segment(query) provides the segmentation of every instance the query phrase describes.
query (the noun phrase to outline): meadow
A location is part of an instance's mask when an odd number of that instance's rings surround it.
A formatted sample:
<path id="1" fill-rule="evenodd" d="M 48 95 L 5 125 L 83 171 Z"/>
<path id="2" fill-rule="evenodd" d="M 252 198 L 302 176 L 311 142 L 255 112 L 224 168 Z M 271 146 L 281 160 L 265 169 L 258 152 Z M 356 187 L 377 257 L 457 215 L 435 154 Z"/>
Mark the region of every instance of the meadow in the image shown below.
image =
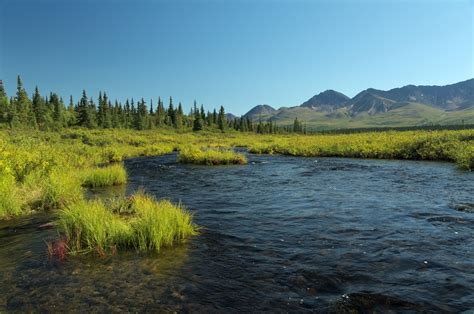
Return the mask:
<path id="1" fill-rule="evenodd" d="M 141 250 L 159 250 L 160 246 L 183 240 L 197 231 L 183 206 L 154 199 L 141 192 L 134 199 L 133 211 L 126 213 L 117 212 L 115 203 L 125 200 L 107 201 L 95 201 L 85 200 L 84 189 L 126 184 L 127 176 L 122 160 L 139 156 L 156 156 L 178 151 L 177 162 L 207 165 L 243 164 L 247 162 L 245 155 L 232 151 L 236 147 L 244 147 L 254 154 L 281 154 L 295 156 L 366 158 L 389 159 L 438 160 L 453 162 L 461 169 L 468 171 L 474 169 L 474 130 L 379 132 L 371 132 L 352 134 L 322 134 L 318 135 L 284 134 L 259 134 L 228 131 L 224 133 L 212 131 L 190 132 L 169 129 L 140 131 L 128 130 L 91 130 L 80 128 L 73 128 L 55 132 L 0 130 L 0 220 L 44 210 L 57 210 L 60 218 L 59 232 L 68 239 L 71 253 L 95 249 L 101 251 L 114 246 L 121 248 L 132 247 Z M 154 227 L 160 228 L 160 215 L 154 215 L 152 210 L 171 213 L 167 215 L 168 235 L 158 239 L 149 234 L 163 233 Z M 103 222 L 95 235 L 95 227 L 86 225 L 99 218 L 110 223 Z"/>

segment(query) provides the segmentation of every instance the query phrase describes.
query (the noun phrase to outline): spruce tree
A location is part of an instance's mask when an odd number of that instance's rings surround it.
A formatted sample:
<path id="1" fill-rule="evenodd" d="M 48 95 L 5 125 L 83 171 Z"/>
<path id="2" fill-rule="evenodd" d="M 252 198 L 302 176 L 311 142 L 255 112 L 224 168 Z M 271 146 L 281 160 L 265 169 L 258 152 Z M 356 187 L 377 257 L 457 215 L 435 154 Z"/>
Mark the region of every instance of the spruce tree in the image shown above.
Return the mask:
<path id="1" fill-rule="evenodd" d="M 9 101 L 9 100 L 6 93 L 4 89 L 3 83 L 0 79 L 0 123 L 5 123 L 8 121 Z"/>
<path id="2" fill-rule="evenodd" d="M 181 102 L 179 102 L 178 108 L 176 109 L 175 118 L 176 116 L 175 123 L 175 127 L 179 129 L 182 128 L 183 124 L 184 115 Z"/>
<path id="3" fill-rule="evenodd" d="M 165 114 L 165 110 L 162 102 L 160 97 L 159 97 L 156 111 L 155 116 L 155 124 L 159 126 L 163 125 L 164 121 Z"/>
<path id="4" fill-rule="evenodd" d="M 169 123 L 173 126 L 177 125 L 176 124 L 176 113 L 174 109 L 173 104 L 172 97 L 170 97 L 169 102 L 168 113 L 169 119 Z"/>
<path id="5" fill-rule="evenodd" d="M 217 121 L 218 123 L 218 128 L 222 131 L 226 130 L 225 129 L 225 125 L 226 121 L 224 108 L 225 107 L 221 106 L 219 112 Z"/>
<path id="6" fill-rule="evenodd" d="M 77 124 L 80 126 L 87 127 L 89 123 L 89 116 L 88 109 L 89 111 L 88 104 L 88 98 L 85 90 L 83 90 L 82 96 L 77 107 Z"/>
<path id="7" fill-rule="evenodd" d="M 203 129 L 203 126 L 201 116 L 199 111 L 197 107 L 196 101 L 194 101 L 194 116 L 193 127 L 193 131 L 199 131 Z"/>
<path id="8" fill-rule="evenodd" d="M 31 107 L 31 103 L 27 95 L 26 91 L 23 87 L 22 81 L 20 76 L 18 74 L 17 79 L 17 90 L 16 97 L 15 101 L 16 109 L 18 116 L 19 122 L 24 126 L 36 128 L 37 126 L 35 116 Z"/>

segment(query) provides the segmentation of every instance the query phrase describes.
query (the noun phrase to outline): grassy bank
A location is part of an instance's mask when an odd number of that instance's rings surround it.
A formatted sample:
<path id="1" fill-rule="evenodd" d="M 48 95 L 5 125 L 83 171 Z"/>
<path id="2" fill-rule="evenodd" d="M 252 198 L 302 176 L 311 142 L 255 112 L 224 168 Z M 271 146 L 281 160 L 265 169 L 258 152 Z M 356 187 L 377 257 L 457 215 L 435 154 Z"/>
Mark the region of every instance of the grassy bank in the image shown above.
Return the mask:
<path id="1" fill-rule="evenodd" d="M 443 131 L 427 132 L 423 131 L 389 132 L 310 136 L 303 136 L 292 138 L 276 138 L 266 142 L 259 142 L 249 145 L 249 152 L 259 154 L 281 154 L 295 156 L 336 157 L 391 159 L 428 160 L 438 160 L 454 162 L 461 168 L 467 170 L 474 170 L 474 131 Z"/>
<path id="2" fill-rule="evenodd" d="M 118 249 L 134 248 L 140 251 L 158 251 L 165 246 L 170 246 L 187 238 L 197 233 L 197 228 L 192 223 L 191 214 L 180 205 L 175 205 L 165 200 L 158 201 L 142 192 L 139 192 L 128 198 L 105 202 L 100 200 L 79 202 L 67 207 L 61 211 L 59 218 L 60 231 L 65 239 L 66 246 L 70 254 L 74 254 L 93 251 L 103 255 Z"/>
<path id="3" fill-rule="evenodd" d="M 297 156 L 327 156 L 369 158 L 431 160 L 442 160 L 454 162 L 462 169 L 470 170 L 474 169 L 474 130 L 434 131 L 373 132 L 352 134 L 300 135 L 260 135 L 252 133 L 228 132 L 190 132 L 178 133 L 173 130 L 159 130 L 145 131 L 68 129 L 58 132 L 12 131 L 0 130 L 0 219 L 28 213 L 37 210 L 63 209 L 71 205 L 83 202 L 83 187 L 96 187 L 126 183 L 126 173 L 120 162 L 130 157 L 158 155 L 180 150 L 178 161 L 202 164 L 215 164 L 244 163 L 246 158 L 233 152 L 231 147 L 248 147 L 251 153 L 282 154 Z"/>

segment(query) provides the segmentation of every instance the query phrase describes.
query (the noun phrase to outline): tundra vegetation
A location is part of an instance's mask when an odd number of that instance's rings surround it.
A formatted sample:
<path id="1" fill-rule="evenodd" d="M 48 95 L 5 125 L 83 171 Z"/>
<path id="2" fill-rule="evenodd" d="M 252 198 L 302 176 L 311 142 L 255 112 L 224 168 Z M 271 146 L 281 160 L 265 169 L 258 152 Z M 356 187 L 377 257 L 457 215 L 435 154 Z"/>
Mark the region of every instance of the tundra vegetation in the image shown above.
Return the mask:
<path id="1" fill-rule="evenodd" d="M 87 201 L 84 196 L 84 189 L 101 187 L 126 183 L 127 175 L 122 163 L 125 159 L 140 156 L 155 156 L 178 151 L 178 162 L 209 165 L 232 164 L 244 164 L 248 161 L 243 154 L 234 152 L 234 147 L 247 147 L 250 153 L 263 154 L 280 154 L 311 157 L 341 157 L 454 161 L 461 169 L 474 170 L 474 129 L 450 130 L 387 131 L 346 134 L 306 134 L 300 124 L 296 125 L 295 133 L 269 124 L 256 124 L 242 119 L 235 123 L 225 118 L 224 109 L 206 114 L 202 106 L 199 110 L 196 103 L 190 115 L 183 115 L 181 105 L 174 109 L 172 98 L 166 111 L 160 98 L 156 111 L 141 101 L 136 109 L 132 100 L 129 106 L 111 105 L 105 93 L 99 96 L 99 108 L 84 94 L 79 103 L 65 107 L 59 96 L 41 97 L 37 89 L 32 100 L 28 98 L 19 78 L 17 95 L 9 99 L 0 88 L 0 220 L 43 210 L 58 210 L 61 234 L 65 237 L 71 252 L 96 251 L 103 252 L 113 248 L 133 247 L 139 250 L 159 250 L 160 246 L 174 243 L 196 233 L 191 217 L 181 206 L 154 199 L 143 193 L 138 193 L 127 200 L 109 201 Z M 239 129 L 230 126 L 234 124 L 248 125 Z"/>

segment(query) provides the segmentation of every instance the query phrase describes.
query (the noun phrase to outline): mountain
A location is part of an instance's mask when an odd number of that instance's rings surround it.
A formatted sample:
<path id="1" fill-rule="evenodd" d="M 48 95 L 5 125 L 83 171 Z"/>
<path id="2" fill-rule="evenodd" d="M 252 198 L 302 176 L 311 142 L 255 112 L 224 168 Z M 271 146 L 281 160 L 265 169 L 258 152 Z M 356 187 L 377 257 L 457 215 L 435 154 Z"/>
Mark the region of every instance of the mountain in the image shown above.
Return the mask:
<path id="1" fill-rule="evenodd" d="M 227 120 L 235 120 L 233 119 L 237 118 L 237 116 L 231 113 L 226 113 L 225 116 Z"/>
<path id="2" fill-rule="evenodd" d="M 353 103 L 368 93 L 378 97 L 384 98 L 396 102 L 411 102 L 424 104 L 447 111 L 460 110 L 474 107 L 474 78 L 466 81 L 444 86 L 421 86 L 409 85 L 399 88 L 395 88 L 387 91 L 372 89 L 368 89 L 355 96 L 352 100 Z"/>
<path id="3" fill-rule="evenodd" d="M 394 100 L 388 99 L 378 95 L 370 91 L 365 91 L 360 93 L 351 100 L 351 105 L 349 106 L 349 110 L 352 115 L 356 115 L 366 111 L 370 115 L 372 115 L 386 112 L 391 109 L 392 105 L 396 103 Z"/>
<path id="4" fill-rule="evenodd" d="M 307 107 L 317 111 L 326 111 L 330 112 L 346 106 L 346 104 L 350 99 L 349 97 L 339 92 L 332 90 L 327 90 L 314 96 L 307 101 L 302 104 L 301 107 Z"/>
<path id="5" fill-rule="evenodd" d="M 248 118 L 252 120 L 260 120 L 258 119 L 266 120 L 273 116 L 273 115 L 277 113 L 277 110 L 272 107 L 268 105 L 264 104 L 265 105 L 257 105 L 244 115 L 244 118 Z"/>
<path id="6" fill-rule="evenodd" d="M 352 98 L 333 90 L 327 90 L 314 96 L 299 106 L 291 107 L 282 107 L 277 110 L 267 105 L 260 105 L 253 108 L 244 116 L 256 121 L 260 119 L 267 121 L 271 120 L 281 125 L 291 125 L 296 117 L 301 121 L 311 127 L 324 128 L 330 128 L 386 126 L 405 126 L 422 125 L 436 123 L 440 124 L 447 123 L 453 124 L 468 123 L 474 124 L 474 78 L 463 82 L 442 86 L 421 86 L 410 85 L 385 91 L 371 88 L 364 90 Z"/>

